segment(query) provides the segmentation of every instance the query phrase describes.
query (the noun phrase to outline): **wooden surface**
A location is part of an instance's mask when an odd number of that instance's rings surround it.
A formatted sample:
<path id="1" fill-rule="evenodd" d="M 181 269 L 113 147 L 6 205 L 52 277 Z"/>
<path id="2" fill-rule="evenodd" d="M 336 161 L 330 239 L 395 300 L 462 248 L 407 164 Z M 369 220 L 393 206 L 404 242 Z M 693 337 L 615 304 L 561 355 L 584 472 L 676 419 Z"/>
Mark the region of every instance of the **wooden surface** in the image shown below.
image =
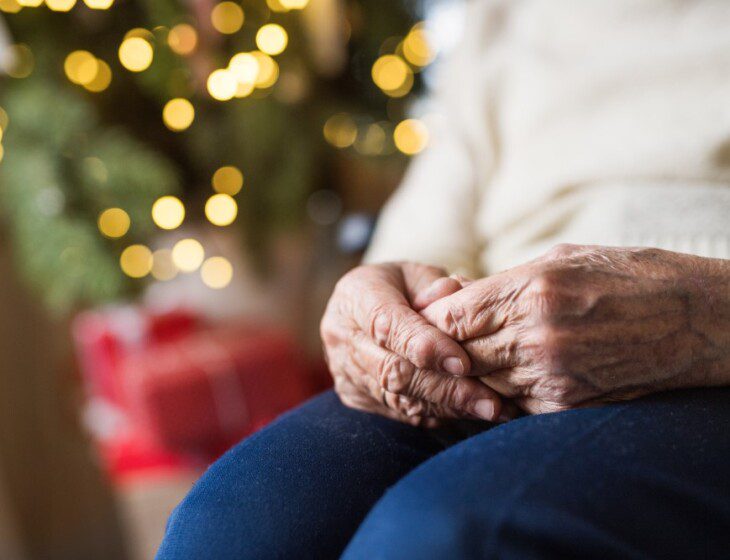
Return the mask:
<path id="1" fill-rule="evenodd" d="M 34 297 L 21 286 L 14 272 L 5 233 L 0 229 L 0 479 L 3 488 L 0 497 L 0 541 L 6 534 L 15 554 L 22 560 L 81 560 L 90 559 L 121 560 L 127 557 L 113 497 L 94 463 L 93 453 L 78 424 L 78 385 L 75 380 L 67 324 L 49 319 Z M 5 558 L 0 547 L 0 558 Z"/>

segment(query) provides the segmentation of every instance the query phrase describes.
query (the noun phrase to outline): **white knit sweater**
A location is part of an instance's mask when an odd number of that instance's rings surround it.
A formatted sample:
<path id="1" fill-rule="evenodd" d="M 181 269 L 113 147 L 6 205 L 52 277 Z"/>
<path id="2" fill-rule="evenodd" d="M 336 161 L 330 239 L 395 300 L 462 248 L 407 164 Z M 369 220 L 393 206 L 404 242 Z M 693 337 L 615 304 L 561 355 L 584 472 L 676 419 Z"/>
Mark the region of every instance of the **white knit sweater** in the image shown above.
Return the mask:
<path id="1" fill-rule="evenodd" d="M 405 260 L 437 264 L 472 275 L 496 272 L 535 257 L 557 242 L 654 247 L 730 259 L 730 0 L 486 0 L 471 2 L 466 35 L 454 58 L 443 65 L 438 100 L 441 124 L 432 129 L 430 147 L 413 162 L 402 185 L 384 209 L 366 261 Z"/>

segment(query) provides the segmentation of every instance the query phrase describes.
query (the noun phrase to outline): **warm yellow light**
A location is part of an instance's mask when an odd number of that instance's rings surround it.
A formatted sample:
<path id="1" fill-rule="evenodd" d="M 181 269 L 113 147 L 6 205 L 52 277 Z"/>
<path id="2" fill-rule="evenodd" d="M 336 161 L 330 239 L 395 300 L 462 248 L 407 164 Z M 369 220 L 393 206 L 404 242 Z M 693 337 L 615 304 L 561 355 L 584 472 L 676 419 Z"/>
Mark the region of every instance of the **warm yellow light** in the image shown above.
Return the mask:
<path id="1" fill-rule="evenodd" d="M 176 98 L 167 102 L 163 109 L 163 122 L 171 131 L 182 131 L 191 126 L 195 116 L 195 111 L 191 102 L 183 98 Z"/>
<path id="2" fill-rule="evenodd" d="M 139 27 L 137 28 L 133 28 L 126 32 L 123 39 L 125 40 L 131 38 L 140 38 L 146 41 L 151 44 L 153 44 L 155 39 L 154 33 L 145 28 Z"/>
<path id="3" fill-rule="evenodd" d="M 283 8 L 290 10 L 298 9 L 302 9 L 306 7 L 310 0 L 278 0 Z"/>
<path id="4" fill-rule="evenodd" d="M 377 155 L 383 153 L 387 136 L 382 126 L 377 123 L 372 123 L 365 128 L 363 133 L 359 134 L 354 146 L 357 151 L 365 155 Z"/>
<path id="5" fill-rule="evenodd" d="M 411 89 L 413 82 L 413 75 L 412 71 L 404 61 L 399 57 L 395 55 L 384 55 L 377 59 L 372 68 L 372 77 L 375 84 L 387 94 L 394 97 L 399 97 L 406 94 Z"/>
<path id="6" fill-rule="evenodd" d="M 288 42 L 288 36 L 286 30 L 280 25 L 271 23 L 263 26 L 259 29 L 256 35 L 256 43 L 259 49 L 263 52 L 270 55 L 277 55 L 284 51 Z"/>
<path id="7" fill-rule="evenodd" d="M 282 3 L 280 0 L 266 0 L 267 6 L 273 11 L 279 13 L 290 11 Z"/>
<path id="8" fill-rule="evenodd" d="M 210 257 L 202 264 L 201 271 L 201 277 L 204 284 L 213 289 L 221 289 L 230 284 L 233 274 L 233 269 L 231 264 L 225 257 Z"/>
<path id="9" fill-rule="evenodd" d="M 156 225 L 162 229 L 171 230 L 177 228 L 183 222 L 185 215 L 185 209 L 183 203 L 177 198 L 173 196 L 163 196 L 154 203 L 151 211 L 153 220 Z"/>
<path id="10" fill-rule="evenodd" d="M 30 75 L 34 68 L 35 63 L 33 53 L 27 45 L 23 44 L 17 44 L 6 46 L 0 57 L 0 70 L 4 71 L 9 76 L 13 78 L 24 78 Z"/>
<path id="11" fill-rule="evenodd" d="M 427 33 L 422 24 L 416 24 L 408 34 L 403 42 L 403 54 L 408 61 L 415 66 L 423 67 L 431 63 L 435 56 L 435 49 L 431 46 L 431 41 Z"/>
<path id="12" fill-rule="evenodd" d="M 236 202 L 230 195 L 221 193 L 211 196 L 206 203 L 205 208 L 205 212 L 206 216 L 211 223 L 218 226 L 226 226 L 231 224 L 236 218 L 238 210 Z"/>
<path id="13" fill-rule="evenodd" d="M 0 130 L 6 130 L 9 124 L 9 117 L 6 111 L 1 107 L 0 108 Z"/>
<path id="14" fill-rule="evenodd" d="M 242 172 L 237 168 L 233 166 L 225 166 L 220 168 L 213 174 L 212 181 L 213 188 L 216 192 L 231 195 L 237 194 L 242 188 L 244 180 Z"/>
<path id="15" fill-rule="evenodd" d="M 255 83 L 259 72 L 259 64 L 257 58 L 250 53 L 244 53 L 246 52 L 234 55 L 229 62 L 229 70 L 235 77 L 239 83 Z"/>
<path id="16" fill-rule="evenodd" d="M 146 246 L 137 244 L 127 247 L 122 253 L 120 257 L 120 265 L 123 272 L 127 275 L 133 278 L 141 278 L 147 275 L 151 271 L 153 259 L 151 251 Z"/>
<path id="17" fill-rule="evenodd" d="M 97 72 L 94 78 L 88 83 L 84 84 L 84 87 L 89 91 L 97 93 L 103 91 L 108 88 L 112 80 L 112 74 L 111 69 L 107 63 L 97 58 Z"/>
<path id="18" fill-rule="evenodd" d="M 190 55 L 195 49 L 198 42 L 198 34 L 194 27 L 188 24 L 183 23 L 175 26 L 171 29 L 168 35 L 168 44 L 172 51 L 180 55 Z"/>
<path id="19" fill-rule="evenodd" d="M 103 10 L 109 9 L 113 4 L 115 0 L 84 0 L 84 2 L 88 7 L 92 9 Z"/>
<path id="20" fill-rule="evenodd" d="M 98 71 L 98 62 L 95 56 L 87 51 L 78 50 L 71 53 L 65 58 L 64 65 L 64 71 L 67 77 L 72 83 L 79 84 L 88 84 L 95 78 Z"/>
<path id="21" fill-rule="evenodd" d="M 279 74 L 279 67 L 275 60 L 265 53 L 258 51 L 254 51 L 250 54 L 255 57 L 258 63 L 259 71 L 256 80 L 256 87 L 264 89 L 273 86 L 277 81 Z"/>
<path id="22" fill-rule="evenodd" d="M 229 70 L 219 69 L 211 73 L 207 82 L 207 88 L 210 95 L 215 99 L 221 101 L 226 101 L 232 99 L 236 92 L 238 84 L 236 78 Z"/>
<path id="23" fill-rule="evenodd" d="M 353 119 L 347 113 L 340 113 L 330 117 L 326 122 L 323 128 L 323 133 L 326 140 L 332 145 L 339 148 L 345 148 L 350 146 L 355 142 L 357 135 L 357 127 Z"/>
<path id="24" fill-rule="evenodd" d="M 131 223 L 129 215 L 122 208 L 110 208 L 105 210 L 99 215 L 97 223 L 100 232 L 105 236 L 111 238 L 118 238 L 124 236 L 129 229 Z"/>
<path id="25" fill-rule="evenodd" d="M 36 7 L 40 6 L 43 2 L 43 0 L 18 0 L 18 4 L 23 7 Z"/>
<path id="26" fill-rule="evenodd" d="M 152 255 L 152 263 L 151 274 L 156 280 L 163 281 L 171 280 L 178 275 L 178 269 L 173 260 L 172 255 L 172 251 L 168 249 L 158 249 Z"/>
<path id="27" fill-rule="evenodd" d="M 191 272 L 197 270 L 200 266 L 204 258 L 205 254 L 203 246 L 195 239 L 189 238 L 178 241 L 174 246 L 172 250 L 172 258 L 173 262 L 178 269 L 184 272 Z"/>
<path id="28" fill-rule="evenodd" d="M 244 13 L 242 8 L 238 4 L 228 1 L 220 3 L 214 7 L 211 13 L 211 21 L 214 28 L 219 32 L 225 34 L 233 34 L 240 30 L 244 21 Z"/>
<path id="29" fill-rule="evenodd" d="M 7 13 L 18 13 L 22 8 L 22 7 L 17 0 L 0 0 L 0 11 Z"/>
<path id="30" fill-rule="evenodd" d="M 416 154 L 424 149 L 428 143 L 429 138 L 428 129 L 422 121 L 415 119 L 408 119 L 399 123 L 394 130 L 394 141 L 397 148 L 405 154 L 410 155 Z"/>
<path id="31" fill-rule="evenodd" d="M 46 0 L 46 4 L 52 11 L 63 12 L 67 12 L 71 10 L 75 5 L 77 0 Z"/>
<path id="32" fill-rule="evenodd" d="M 153 58 L 153 47 L 148 41 L 140 37 L 129 37 L 123 41 L 119 49 L 119 57 L 120 61 L 125 68 L 134 72 L 140 72 L 145 70 L 151 65 Z"/>

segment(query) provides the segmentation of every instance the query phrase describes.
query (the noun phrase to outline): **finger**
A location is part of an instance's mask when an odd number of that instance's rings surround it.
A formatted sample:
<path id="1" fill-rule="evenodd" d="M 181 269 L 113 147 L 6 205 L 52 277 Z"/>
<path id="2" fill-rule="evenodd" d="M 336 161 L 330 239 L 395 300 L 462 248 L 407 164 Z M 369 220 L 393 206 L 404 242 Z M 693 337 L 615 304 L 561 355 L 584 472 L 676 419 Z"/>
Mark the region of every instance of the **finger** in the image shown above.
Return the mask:
<path id="1" fill-rule="evenodd" d="M 456 292 L 462 288 L 461 284 L 457 279 L 450 277 L 443 277 L 436 280 L 422 291 L 418 292 L 412 301 L 413 307 L 416 311 L 420 311 L 439 299 L 443 298 Z"/>
<path id="2" fill-rule="evenodd" d="M 469 355 L 472 363 L 471 374 L 481 376 L 499 370 L 519 365 L 519 342 L 517 333 L 512 328 L 503 328 L 490 335 L 474 338 L 463 342 L 462 346 Z"/>
<path id="3" fill-rule="evenodd" d="M 379 345 L 403 357 L 420 368 L 444 371 L 454 375 L 463 375 L 469 372 L 470 364 L 468 356 L 458 343 L 432 325 L 411 308 L 404 296 L 395 285 L 380 285 L 376 291 L 363 293 L 358 299 L 356 304 L 359 308 L 355 316 L 360 328 L 365 332 Z"/>
<path id="4" fill-rule="evenodd" d="M 505 321 L 504 307 L 501 303 L 502 280 L 497 276 L 476 281 L 459 291 L 436 301 L 423 310 L 421 314 L 431 324 L 454 339 L 460 341 L 491 334 L 499 329 Z"/>
<path id="5" fill-rule="evenodd" d="M 465 287 L 469 285 L 474 282 L 474 280 L 470 278 L 468 278 L 460 274 L 453 274 L 449 277 L 456 280 L 460 283 L 462 287 Z"/>
<path id="6" fill-rule="evenodd" d="M 495 392 L 475 379 L 445 375 L 432 370 L 417 367 L 401 357 L 364 339 L 353 346 L 357 362 L 361 368 L 368 370 L 378 381 L 379 385 L 387 392 L 422 400 L 469 414 L 485 420 L 494 421 L 499 417 L 501 409 L 501 400 Z"/>
<path id="7" fill-rule="evenodd" d="M 466 412 L 460 411 L 421 399 L 398 394 L 383 390 L 383 401 L 388 407 L 402 415 L 409 418 L 418 418 L 422 419 L 427 418 L 459 419 L 470 415 Z"/>
<path id="8" fill-rule="evenodd" d="M 401 271 L 406 295 L 409 301 L 413 302 L 416 296 L 427 288 L 439 279 L 448 277 L 448 273 L 444 268 L 416 263 L 406 263 L 401 264 Z"/>

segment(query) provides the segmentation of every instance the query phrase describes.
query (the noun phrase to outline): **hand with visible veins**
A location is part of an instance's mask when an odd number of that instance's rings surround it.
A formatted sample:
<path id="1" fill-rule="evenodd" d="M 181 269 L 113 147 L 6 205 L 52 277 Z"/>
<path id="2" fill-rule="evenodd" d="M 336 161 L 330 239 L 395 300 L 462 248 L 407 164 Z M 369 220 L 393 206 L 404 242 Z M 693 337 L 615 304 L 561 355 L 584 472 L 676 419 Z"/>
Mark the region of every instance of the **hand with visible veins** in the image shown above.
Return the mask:
<path id="1" fill-rule="evenodd" d="M 466 283 L 465 288 L 437 298 L 424 294 L 416 298 L 429 322 L 454 340 L 458 340 L 469 355 L 472 365 L 470 375 L 477 376 L 487 385 L 531 414 L 634 398 L 661 390 L 730 384 L 730 261 L 704 258 L 654 249 L 560 245 L 536 260 L 489 277 Z"/>
<path id="2" fill-rule="evenodd" d="M 326 358 L 335 382 L 335 389 L 344 404 L 362 410 L 379 413 L 415 425 L 435 426 L 441 418 L 476 418 L 495 421 L 499 418 L 502 408 L 501 400 L 495 391 L 468 375 L 471 365 L 468 355 L 462 347 L 445 333 L 430 324 L 417 310 L 462 288 L 458 280 L 448 277 L 443 269 L 414 263 L 389 263 L 357 267 L 339 281 L 329 302 L 320 328 Z"/>

